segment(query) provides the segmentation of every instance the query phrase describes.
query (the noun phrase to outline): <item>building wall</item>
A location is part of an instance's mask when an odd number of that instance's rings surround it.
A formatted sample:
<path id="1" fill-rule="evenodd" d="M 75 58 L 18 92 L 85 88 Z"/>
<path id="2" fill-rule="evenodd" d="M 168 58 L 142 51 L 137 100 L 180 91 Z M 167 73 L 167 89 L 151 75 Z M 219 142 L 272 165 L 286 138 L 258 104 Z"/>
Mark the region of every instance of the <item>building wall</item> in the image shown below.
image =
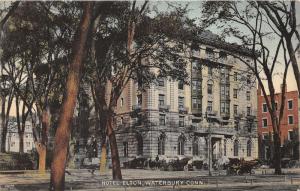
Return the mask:
<path id="1" fill-rule="evenodd" d="M 20 142 L 19 135 L 17 129 L 17 123 L 15 122 L 9 122 L 8 127 L 8 131 L 6 139 L 6 151 L 9 152 L 19 152 L 19 146 Z M 32 131 L 32 126 L 30 122 L 28 121 L 27 120 L 25 125 L 24 142 L 24 151 L 25 153 L 30 152 L 35 148 L 34 143 Z"/>
<path id="2" fill-rule="evenodd" d="M 187 51 L 189 55 L 193 59 L 187 59 L 188 63 L 187 70 L 191 80 L 196 78 L 192 70 L 193 64 L 193 60 L 199 60 L 201 68 L 200 72 L 201 78 L 198 79 L 202 84 L 199 89 L 203 93 L 198 97 L 201 97 L 201 110 L 195 113 L 192 102 L 193 92 L 193 87 L 192 83 L 184 85 L 183 91 L 178 88 L 178 82 L 171 79 L 164 79 L 164 85 L 160 86 L 156 83 L 151 84 L 150 88 L 143 92 L 137 91 L 137 83 L 131 81 L 122 93 L 118 102 L 116 121 L 116 134 L 121 162 L 137 157 L 138 145 L 136 136 L 143 136 L 143 157 L 154 158 L 158 155 L 158 143 L 161 135 L 165 135 L 165 153 L 159 157 L 166 158 L 178 157 L 178 143 L 179 137 L 184 137 L 184 156 L 193 157 L 193 140 L 199 138 L 199 153 L 196 157 L 207 159 L 208 153 L 207 144 L 208 136 L 212 136 L 212 152 L 219 155 L 219 157 L 224 156 L 224 142 L 226 142 L 226 157 L 233 158 L 244 158 L 248 160 L 258 158 L 257 119 L 256 121 L 257 103 L 256 84 L 253 75 L 247 72 L 246 67 L 236 59 L 228 54 L 226 59 L 219 60 L 220 52 L 224 51 L 211 46 L 201 44 L 199 51 Z M 225 116 L 221 111 L 221 84 L 224 80 L 220 77 L 222 68 L 228 69 L 228 79 L 227 83 L 229 90 L 228 100 L 230 112 Z M 208 58 L 206 51 L 207 47 L 212 48 L 215 54 L 215 58 Z M 165 107 L 159 107 L 159 94 L 165 95 Z M 236 139 L 239 143 L 238 148 L 238 156 L 234 156 L 234 148 L 233 144 Z M 180 109 L 178 101 L 179 97 L 184 97 L 184 109 Z M 165 126 L 160 124 L 159 119 L 161 114 L 165 115 L 166 122 Z M 247 142 L 251 140 L 251 156 L 247 156 Z M 212 112 L 207 111 L 208 101 L 213 101 Z M 184 116 L 184 126 L 180 128 L 179 123 L 180 116 Z M 209 94 L 207 88 L 209 83 L 213 83 L 212 94 Z M 138 105 L 137 95 L 142 94 L 142 104 Z M 253 84 L 246 82 L 245 74 L 252 80 Z M 238 96 L 234 98 L 233 93 L 234 89 L 238 89 Z M 234 113 L 233 105 L 238 105 L 238 112 Z M 209 67 L 213 67 L 213 75 L 209 75 Z M 247 101 L 247 90 L 250 94 L 250 99 Z M 251 107 L 251 112 L 247 114 L 247 107 Z M 238 73 L 238 78 L 233 77 L 235 73 Z M 143 118 L 142 122 L 138 122 L 139 118 Z M 128 155 L 124 154 L 124 146 L 126 151 Z M 235 125 L 238 120 L 238 127 Z"/>
<path id="3" fill-rule="evenodd" d="M 293 132 L 296 137 L 298 135 L 299 117 L 298 110 L 299 106 L 298 99 L 298 93 L 297 91 L 293 91 L 287 92 L 287 90 L 285 94 L 286 98 L 285 101 L 285 105 L 283 113 L 283 117 L 281 123 L 280 131 L 281 145 L 284 145 L 285 142 L 289 140 L 289 132 Z M 267 135 L 267 133 L 272 141 L 272 139 L 273 131 L 272 123 L 270 115 L 268 111 L 268 109 L 265 113 L 263 110 L 263 104 L 266 103 L 266 102 L 260 88 L 259 88 L 257 92 L 258 102 L 257 100 L 258 106 L 258 113 L 257 111 L 258 119 L 258 132 L 260 139 L 261 146 L 260 151 L 261 158 L 265 158 L 265 150 L 264 145 L 263 135 Z M 275 99 L 277 103 L 277 113 L 279 116 L 279 109 L 281 105 L 281 93 L 277 93 L 275 96 Z M 288 120 L 288 116 L 293 116 L 293 124 L 289 124 Z M 290 110 L 288 107 L 288 102 L 290 99 L 293 103 L 293 106 Z M 263 119 L 267 119 L 267 125 L 265 128 L 263 125 Z M 270 99 L 269 95 L 267 99 Z M 272 147 L 271 144 L 270 147 Z"/>

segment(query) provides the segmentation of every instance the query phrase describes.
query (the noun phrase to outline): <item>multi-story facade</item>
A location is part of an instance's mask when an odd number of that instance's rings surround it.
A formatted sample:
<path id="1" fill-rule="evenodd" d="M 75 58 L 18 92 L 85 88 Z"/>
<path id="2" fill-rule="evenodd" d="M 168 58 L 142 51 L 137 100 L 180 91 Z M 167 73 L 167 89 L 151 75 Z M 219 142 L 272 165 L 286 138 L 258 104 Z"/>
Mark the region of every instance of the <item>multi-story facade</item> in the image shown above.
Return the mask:
<path id="1" fill-rule="evenodd" d="M 283 113 L 283 117 L 280 125 L 280 135 L 282 150 L 282 157 L 295 159 L 299 159 L 299 143 L 298 138 L 299 120 L 298 107 L 299 109 L 298 98 L 298 91 L 287 91 L 287 88 L 285 91 L 285 105 Z M 259 146 L 259 155 L 261 159 L 266 160 L 270 160 L 273 155 L 273 148 L 272 144 L 273 138 L 273 129 L 270 115 L 264 97 L 260 88 L 258 88 L 257 95 L 258 99 L 257 103 L 258 107 L 257 117 L 258 121 Z M 281 105 L 281 93 L 277 93 L 275 96 L 276 106 L 278 109 L 277 113 L 279 114 L 279 109 Z M 267 98 L 270 99 L 270 97 Z"/>
<path id="2" fill-rule="evenodd" d="M 8 126 L 8 130 L 6 140 L 6 151 L 9 152 L 19 152 L 19 145 L 20 141 L 18 132 L 17 123 L 18 122 L 13 121 L 9 121 Z M 31 152 L 34 148 L 34 142 L 32 130 L 32 125 L 30 121 L 26 121 L 25 124 L 24 143 L 24 152 L 26 153 Z"/>
<path id="3" fill-rule="evenodd" d="M 158 154 L 159 158 L 184 156 L 189 157 L 195 157 L 203 161 L 207 160 L 210 152 L 213 160 L 219 159 L 223 156 L 230 158 L 242 158 L 249 160 L 258 157 L 258 146 L 256 113 L 257 103 L 255 79 L 247 70 L 244 64 L 232 56 L 232 52 L 248 58 L 248 51 L 237 46 L 220 40 L 210 33 L 206 33 L 195 40 L 187 50 L 189 56 L 187 70 L 190 77 L 188 85 L 180 81 L 160 78 L 144 92 L 138 91 L 138 84 L 132 81 L 126 87 L 118 101 L 116 123 L 116 135 L 121 162 L 140 156 L 154 159 Z"/>

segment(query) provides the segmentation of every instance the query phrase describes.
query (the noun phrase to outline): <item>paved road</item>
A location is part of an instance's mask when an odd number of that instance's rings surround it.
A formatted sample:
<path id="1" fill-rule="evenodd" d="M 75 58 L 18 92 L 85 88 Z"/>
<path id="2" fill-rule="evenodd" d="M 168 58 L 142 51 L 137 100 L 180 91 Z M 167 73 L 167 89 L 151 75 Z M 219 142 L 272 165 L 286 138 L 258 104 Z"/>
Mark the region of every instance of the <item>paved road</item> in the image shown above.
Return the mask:
<path id="1" fill-rule="evenodd" d="M 135 191 L 144 190 L 148 191 L 163 190 L 206 190 L 210 191 L 249 190 L 261 191 L 266 190 L 295 191 L 300 190 L 300 169 L 286 170 L 285 169 L 286 175 L 278 176 L 267 173 L 272 173 L 272 169 L 268 169 L 265 176 L 265 170 L 257 170 L 255 175 L 239 176 L 223 176 L 224 172 L 215 172 L 213 177 L 207 177 L 207 171 L 195 171 L 185 172 L 183 171 L 171 172 L 155 170 L 142 170 L 124 169 L 122 171 L 125 182 L 111 182 L 111 171 L 101 176 L 98 171 L 93 174 L 87 170 L 70 170 L 70 175 L 66 174 L 66 190 L 110 190 L 114 191 L 121 190 L 131 190 Z M 49 180 L 49 173 L 41 175 L 33 171 L 27 171 L 26 173 L 16 172 L 0 172 L 0 191 L 13 190 L 31 191 L 48 190 Z M 133 186 L 131 182 L 142 182 L 144 186 Z M 185 183 L 183 184 L 175 184 L 179 180 Z M 131 184 L 131 186 L 126 186 L 126 184 Z M 115 183 L 119 186 L 114 186 Z"/>

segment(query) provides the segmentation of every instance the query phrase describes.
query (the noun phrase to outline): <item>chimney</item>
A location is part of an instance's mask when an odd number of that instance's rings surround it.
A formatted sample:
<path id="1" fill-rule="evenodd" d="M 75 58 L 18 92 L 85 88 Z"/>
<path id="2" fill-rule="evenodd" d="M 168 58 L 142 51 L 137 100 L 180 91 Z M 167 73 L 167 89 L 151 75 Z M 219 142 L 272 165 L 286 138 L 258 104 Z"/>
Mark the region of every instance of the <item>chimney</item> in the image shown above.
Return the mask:
<path id="1" fill-rule="evenodd" d="M 280 87 L 280 92 L 282 92 L 283 84 L 281 84 Z M 287 92 L 287 83 L 285 86 L 285 90 L 283 91 Z"/>

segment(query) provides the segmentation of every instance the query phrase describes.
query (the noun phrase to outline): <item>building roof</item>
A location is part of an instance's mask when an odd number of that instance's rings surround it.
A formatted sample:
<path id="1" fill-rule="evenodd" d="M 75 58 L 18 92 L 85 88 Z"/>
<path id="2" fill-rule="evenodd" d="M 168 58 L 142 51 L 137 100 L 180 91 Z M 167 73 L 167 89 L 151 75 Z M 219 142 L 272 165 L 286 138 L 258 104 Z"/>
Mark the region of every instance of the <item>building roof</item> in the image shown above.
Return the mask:
<path id="1" fill-rule="evenodd" d="M 241 55 L 250 57 L 254 57 L 251 50 L 247 48 L 242 46 L 235 43 L 231 43 L 227 42 L 219 36 L 215 34 L 208 30 L 205 30 L 195 36 L 193 36 L 193 41 L 212 46 L 216 48 L 225 50 L 240 54 Z M 260 53 L 256 52 L 256 56 L 259 56 L 259 54 Z"/>

